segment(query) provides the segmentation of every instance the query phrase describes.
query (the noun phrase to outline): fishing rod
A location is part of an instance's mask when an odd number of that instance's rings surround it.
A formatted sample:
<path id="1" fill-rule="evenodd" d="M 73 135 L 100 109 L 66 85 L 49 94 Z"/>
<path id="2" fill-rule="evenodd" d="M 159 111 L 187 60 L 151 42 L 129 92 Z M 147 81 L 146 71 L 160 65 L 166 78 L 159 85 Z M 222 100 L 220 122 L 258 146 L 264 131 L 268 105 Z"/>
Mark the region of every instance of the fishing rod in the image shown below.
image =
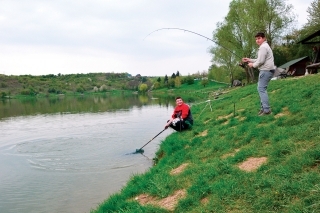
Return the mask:
<path id="1" fill-rule="evenodd" d="M 225 49 L 237 57 L 237 58 L 241 59 L 243 58 L 239 56 L 229 49 L 220 44 L 212 39 L 209 38 L 203 35 L 190 30 L 179 28 L 162 28 L 155 30 L 148 34 L 143 40 L 149 36 L 150 35 L 158 31 L 165 30 L 178 30 L 191 33 L 202 37 L 213 42 L 221 47 Z"/>
<path id="2" fill-rule="evenodd" d="M 140 153 L 143 153 L 145 151 L 141 148 L 143 148 L 158 136 L 168 128 L 165 128 L 155 136 L 144 145 L 139 149 L 135 149 L 137 150 L 132 154 Z"/>

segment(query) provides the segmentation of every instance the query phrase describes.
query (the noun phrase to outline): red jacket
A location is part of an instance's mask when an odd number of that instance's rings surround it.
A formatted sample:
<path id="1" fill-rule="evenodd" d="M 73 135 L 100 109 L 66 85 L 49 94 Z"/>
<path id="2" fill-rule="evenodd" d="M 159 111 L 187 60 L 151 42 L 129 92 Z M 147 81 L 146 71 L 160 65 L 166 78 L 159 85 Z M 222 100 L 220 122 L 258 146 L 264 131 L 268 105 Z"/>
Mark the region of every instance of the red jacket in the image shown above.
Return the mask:
<path id="1" fill-rule="evenodd" d="M 172 118 L 177 118 L 178 115 L 180 115 L 183 120 L 184 118 L 184 120 L 188 117 L 189 113 L 189 111 L 190 107 L 187 104 L 183 103 L 183 104 L 179 106 L 179 105 L 175 107 L 173 114 L 172 113 Z"/>

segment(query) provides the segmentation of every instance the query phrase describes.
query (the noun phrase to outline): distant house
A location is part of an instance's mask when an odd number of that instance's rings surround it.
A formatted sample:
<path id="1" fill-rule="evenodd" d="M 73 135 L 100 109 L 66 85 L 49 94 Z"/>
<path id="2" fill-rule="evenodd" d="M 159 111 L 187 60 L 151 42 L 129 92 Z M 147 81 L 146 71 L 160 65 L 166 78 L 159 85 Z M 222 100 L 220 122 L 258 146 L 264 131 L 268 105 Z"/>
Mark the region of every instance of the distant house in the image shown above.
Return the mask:
<path id="1" fill-rule="evenodd" d="M 278 67 L 281 68 L 286 69 L 287 73 L 288 74 L 294 73 L 291 75 L 298 76 L 305 75 L 307 70 L 309 74 L 310 73 L 317 73 L 317 69 L 319 69 L 320 67 L 320 62 L 319 64 L 320 58 L 320 53 L 319 55 L 320 46 L 316 47 L 318 46 L 315 45 L 320 44 L 320 30 L 317 31 L 311 34 L 297 43 L 305 44 L 308 45 L 312 45 L 313 53 L 312 59 L 311 59 L 307 56 L 290 61 Z"/>
<path id="2" fill-rule="evenodd" d="M 278 67 L 281 68 L 282 68 L 286 70 L 288 75 L 296 76 L 300 76 L 305 75 L 306 67 L 308 63 L 309 62 L 310 62 L 309 56 L 304 56 L 306 57 L 299 58 L 288 62 Z"/>
<path id="3" fill-rule="evenodd" d="M 312 64 L 306 66 L 306 68 L 309 72 L 310 73 L 318 73 L 318 71 L 317 71 L 320 67 L 320 45 L 319 47 L 320 41 L 320 30 L 318 30 L 307 37 L 298 42 L 298 43 L 305 44 L 313 45 L 313 56 L 312 61 L 311 59 Z M 316 46 L 317 45 L 319 46 Z"/>

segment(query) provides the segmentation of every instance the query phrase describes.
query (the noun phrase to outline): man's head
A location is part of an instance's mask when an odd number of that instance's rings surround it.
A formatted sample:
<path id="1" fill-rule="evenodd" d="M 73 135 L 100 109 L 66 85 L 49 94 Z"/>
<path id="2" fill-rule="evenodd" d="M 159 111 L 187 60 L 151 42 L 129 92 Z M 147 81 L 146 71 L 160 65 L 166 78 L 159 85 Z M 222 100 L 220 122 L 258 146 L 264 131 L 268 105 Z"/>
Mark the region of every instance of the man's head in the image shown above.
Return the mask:
<path id="1" fill-rule="evenodd" d="M 176 97 L 176 104 L 178 105 L 182 105 L 183 103 L 183 101 L 181 97 Z"/>
<path id="2" fill-rule="evenodd" d="M 255 36 L 256 43 L 260 46 L 266 39 L 265 34 L 262 32 L 258 32 Z"/>

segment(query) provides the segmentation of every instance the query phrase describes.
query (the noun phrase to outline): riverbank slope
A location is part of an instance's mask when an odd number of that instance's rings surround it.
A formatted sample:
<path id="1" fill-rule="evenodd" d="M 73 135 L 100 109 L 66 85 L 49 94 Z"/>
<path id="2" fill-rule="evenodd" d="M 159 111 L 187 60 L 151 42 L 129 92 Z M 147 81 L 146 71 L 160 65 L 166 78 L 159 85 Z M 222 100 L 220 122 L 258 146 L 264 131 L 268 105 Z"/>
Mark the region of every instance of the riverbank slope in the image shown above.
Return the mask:
<path id="1" fill-rule="evenodd" d="M 154 160 L 155 164 L 147 173 L 140 175 L 134 175 L 125 187 L 118 193 L 111 196 L 97 207 L 92 213 L 109 212 L 244 212 L 317 212 L 320 208 L 320 116 L 319 112 L 320 98 L 320 75 L 311 75 L 305 77 L 283 79 L 270 82 L 268 91 L 273 114 L 266 116 L 258 116 L 259 106 L 259 100 L 255 85 L 224 90 L 216 95 L 205 93 L 200 94 L 203 100 L 191 106 L 195 122 L 193 129 L 182 133 L 177 132 L 172 134 L 163 141 Z"/>

